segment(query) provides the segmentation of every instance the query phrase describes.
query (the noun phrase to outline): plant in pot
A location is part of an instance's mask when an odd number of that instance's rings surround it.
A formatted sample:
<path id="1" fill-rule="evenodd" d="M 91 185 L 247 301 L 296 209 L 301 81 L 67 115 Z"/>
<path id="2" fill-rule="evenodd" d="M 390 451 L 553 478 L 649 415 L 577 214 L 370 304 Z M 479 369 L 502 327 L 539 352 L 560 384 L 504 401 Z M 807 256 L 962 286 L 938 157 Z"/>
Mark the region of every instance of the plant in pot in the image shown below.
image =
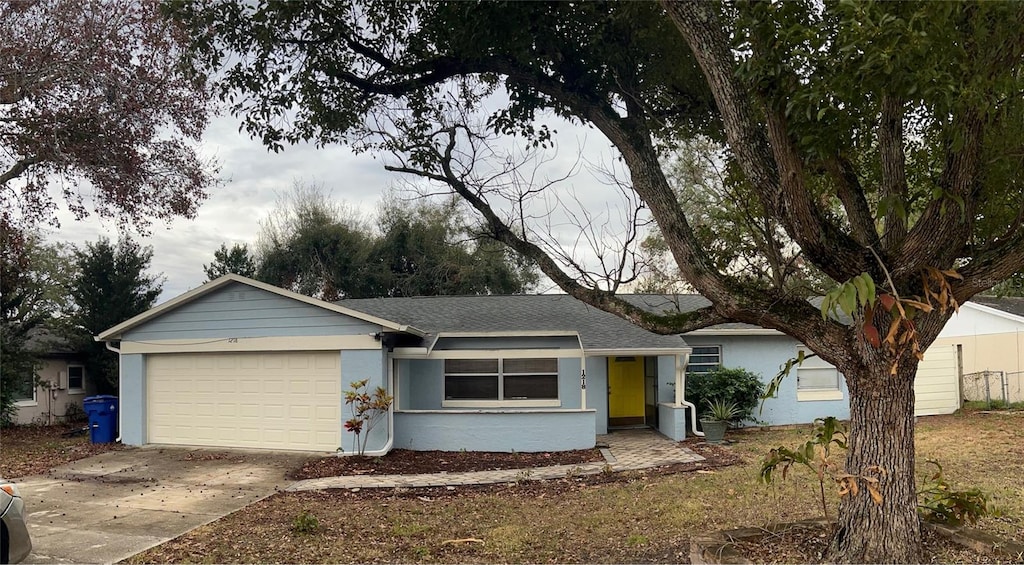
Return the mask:
<path id="1" fill-rule="evenodd" d="M 722 443 L 723 442 L 726 431 L 734 420 L 740 415 L 740 410 L 735 403 L 721 400 L 707 401 L 709 410 L 701 415 L 700 419 L 706 442 L 714 444 Z"/>

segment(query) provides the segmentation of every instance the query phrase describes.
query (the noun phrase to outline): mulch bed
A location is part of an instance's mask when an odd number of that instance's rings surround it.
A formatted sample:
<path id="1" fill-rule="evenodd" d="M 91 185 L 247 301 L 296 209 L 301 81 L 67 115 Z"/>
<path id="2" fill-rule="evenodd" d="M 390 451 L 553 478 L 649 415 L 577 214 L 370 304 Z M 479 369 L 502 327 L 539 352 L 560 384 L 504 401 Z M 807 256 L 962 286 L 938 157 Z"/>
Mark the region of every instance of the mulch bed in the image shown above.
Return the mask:
<path id="1" fill-rule="evenodd" d="M 0 476 L 11 479 L 27 476 L 44 474 L 56 467 L 81 459 L 106 452 L 126 448 L 119 443 L 91 444 L 88 432 L 80 433 L 86 424 L 73 424 L 71 425 L 37 426 L 15 426 L 0 430 L 0 447 L 4 456 L 0 459 Z"/>
<path id="2" fill-rule="evenodd" d="M 790 528 L 772 533 L 766 533 L 764 537 L 756 541 L 735 542 L 735 548 L 743 555 L 755 563 L 775 564 L 796 563 L 823 563 L 831 541 L 830 533 L 821 527 L 802 525 L 795 525 Z M 925 528 L 922 532 L 922 544 L 921 563 L 986 563 L 999 564 L 1020 563 L 1018 560 L 998 557 L 978 552 Z"/>
<path id="3" fill-rule="evenodd" d="M 289 474 L 288 479 L 299 480 L 350 475 L 397 475 L 447 472 L 452 473 L 527 468 L 558 465 L 576 465 L 605 460 L 598 449 L 543 453 L 416 451 L 397 449 L 382 457 L 353 456 L 343 457 L 331 456 L 311 460 Z"/>

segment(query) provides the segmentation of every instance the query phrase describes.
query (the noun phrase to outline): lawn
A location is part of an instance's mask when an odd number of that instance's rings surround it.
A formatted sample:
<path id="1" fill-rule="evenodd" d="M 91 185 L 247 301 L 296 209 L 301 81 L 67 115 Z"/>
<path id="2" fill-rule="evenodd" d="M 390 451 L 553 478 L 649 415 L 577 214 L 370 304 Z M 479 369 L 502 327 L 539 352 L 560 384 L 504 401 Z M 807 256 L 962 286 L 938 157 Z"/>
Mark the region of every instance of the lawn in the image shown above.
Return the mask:
<path id="1" fill-rule="evenodd" d="M 32 475 L 44 474 L 53 468 L 80 459 L 122 447 L 118 444 L 91 444 L 88 433 L 79 433 L 87 424 L 40 426 L 27 425 L 0 429 L 0 477 L 11 479 Z"/>
<path id="2" fill-rule="evenodd" d="M 731 448 L 743 462 L 727 467 L 667 475 L 654 472 L 625 474 L 616 481 L 595 484 L 576 479 L 478 488 L 353 492 L 281 493 L 132 558 L 131 563 L 182 562 L 475 562 L 687 562 L 691 535 L 723 529 L 818 517 L 817 484 L 806 471 L 793 473 L 785 482 L 768 488 L 756 481 L 760 458 L 772 446 L 797 444 L 807 437 L 807 429 L 733 432 Z M 918 427 L 919 474 L 927 472 L 926 457 L 941 460 L 954 487 L 978 486 L 989 493 L 1000 514 L 984 519 L 980 526 L 1019 541 L 1024 540 L 1024 419 L 1024 414 L 976 414 L 921 418 Z"/>

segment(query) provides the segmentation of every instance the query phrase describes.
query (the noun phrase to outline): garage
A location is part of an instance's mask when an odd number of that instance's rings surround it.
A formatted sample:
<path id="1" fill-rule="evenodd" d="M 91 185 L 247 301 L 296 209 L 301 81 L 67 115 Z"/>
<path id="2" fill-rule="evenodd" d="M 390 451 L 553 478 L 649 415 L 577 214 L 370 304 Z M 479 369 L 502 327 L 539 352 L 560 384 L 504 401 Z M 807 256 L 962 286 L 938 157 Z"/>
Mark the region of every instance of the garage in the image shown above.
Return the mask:
<path id="1" fill-rule="evenodd" d="M 919 363 L 914 385 L 915 393 L 915 416 L 946 414 L 954 413 L 959 407 L 959 399 L 956 351 L 954 347 L 946 345 L 933 344 L 925 353 L 924 359 Z"/>
<path id="2" fill-rule="evenodd" d="M 272 352 L 161 354 L 148 356 L 146 369 L 148 409 L 148 443 L 159 444 L 291 450 L 335 451 L 341 444 L 341 354 L 337 351 L 299 352 Z"/>

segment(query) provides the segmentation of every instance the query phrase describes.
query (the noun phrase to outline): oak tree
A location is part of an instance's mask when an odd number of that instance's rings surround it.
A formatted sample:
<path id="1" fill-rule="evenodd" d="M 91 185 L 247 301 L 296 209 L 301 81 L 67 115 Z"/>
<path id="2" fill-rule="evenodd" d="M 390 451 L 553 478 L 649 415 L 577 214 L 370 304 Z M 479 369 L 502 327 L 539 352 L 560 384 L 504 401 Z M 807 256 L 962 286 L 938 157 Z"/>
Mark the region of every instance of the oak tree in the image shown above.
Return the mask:
<path id="1" fill-rule="evenodd" d="M 850 394 L 849 480 L 876 480 L 877 492 L 844 495 L 830 557 L 836 561 L 915 562 L 921 545 L 914 484 L 914 377 L 921 352 L 930 345 L 956 306 L 1024 268 L 1024 199 L 1022 195 L 1024 4 L 1005 2 L 785 2 L 539 3 L 338 1 L 329 4 L 213 1 L 173 3 L 174 16 L 193 27 L 196 69 L 223 71 L 223 92 L 250 132 L 275 150 L 302 139 L 398 154 L 397 169 L 445 186 L 477 210 L 491 236 L 533 260 L 548 277 L 571 295 L 657 332 L 680 333 L 730 321 L 755 324 L 791 335 L 844 373 Z M 602 289 L 581 284 L 512 217 L 489 176 L 475 173 L 480 130 L 464 116 L 483 115 L 487 130 L 538 147 L 552 138 L 537 117 L 552 115 L 593 127 L 617 150 L 635 192 L 649 209 L 684 279 L 712 303 L 691 313 L 652 316 Z M 751 279 L 724 267 L 705 251 L 661 164 L 675 147 L 699 134 L 726 145 L 729 167 L 763 214 L 785 237 L 764 239 L 762 253 L 784 254 L 791 248 L 832 283 L 822 315 L 787 279 Z"/>
<path id="2" fill-rule="evenodd" d="M 0 3 L 0 26 L 5 32 L 0 48 L 0 211 L 5 220 L 29 228 L 44 222 L 54 223 L 58 198 L 80 219 L 91 212 L 122 220 L 144 230 L 153 218 L 194 217 L 197 207 L 214 181 L 215 169 L 198 154 L 195 145 L 204 129 L 212 106 L 212 93 L 205 78 L 185 72 L 179 61 L 185 37 L 180 25 L 161 17 L 156 0 L 33 0 Z"/>

